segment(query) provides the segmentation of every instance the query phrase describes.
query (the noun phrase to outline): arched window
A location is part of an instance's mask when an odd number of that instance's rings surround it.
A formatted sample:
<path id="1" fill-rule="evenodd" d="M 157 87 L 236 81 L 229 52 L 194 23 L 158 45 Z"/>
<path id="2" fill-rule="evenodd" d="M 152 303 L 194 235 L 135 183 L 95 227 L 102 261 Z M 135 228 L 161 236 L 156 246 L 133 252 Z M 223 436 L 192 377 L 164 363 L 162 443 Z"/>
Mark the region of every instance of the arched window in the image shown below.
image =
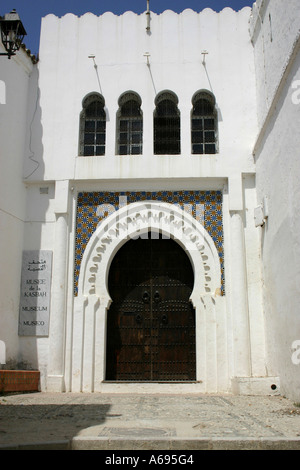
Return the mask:
<path id="1" fill-rule="evenodd" d="M 215 98 L 213 94 L 208 91 L 204 90 L 196 93 L 192 100 L 193 107 L 191 115 L 191 126 L 192 154 L 213 154 L 217 153 L 217 114 L 215 106 Z"/>
<path id="2" fill-rule="evenodd" d="M 154 154 L 160 155 L 165 154 L 180 154 L 180 112 L 178 108 L 178 98 L 174 93 L 167 91 L 159 94 L 155 100 L 156 108 L 154 114 Z"/>
<path id="3" fill-rule="evenodd" d="M 85 156 L 98 156 L 105 155 L 106 127 L 106 122 L 105 103 L 104 98 L 99 94 L 95 93 L 87 96 L 83 101 L 83 110 L 80 117 L 80 155 Z"/>
<path id="4" fill-rule="evenodd" d="M 122 95 L 119 100 L 119 109 L 117 115 L 117 154 L 122 155 L 137 155 L 142 154 L 143 144 L 143 118 L 141 108 L 141 99 L 135 92 L 127 92 Z"/>

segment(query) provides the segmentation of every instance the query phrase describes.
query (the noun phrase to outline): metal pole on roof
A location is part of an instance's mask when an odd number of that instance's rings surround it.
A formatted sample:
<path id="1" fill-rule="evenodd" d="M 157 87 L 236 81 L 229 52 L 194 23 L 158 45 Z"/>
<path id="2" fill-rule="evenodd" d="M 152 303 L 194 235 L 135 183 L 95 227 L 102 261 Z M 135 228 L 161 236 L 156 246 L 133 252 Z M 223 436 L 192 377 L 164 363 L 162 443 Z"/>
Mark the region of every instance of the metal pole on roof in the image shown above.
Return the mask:
<path id="1" fill-rule="evenodd" d="M 150 33 L 150 0 L 147 0 L 147 10 L 146 14 L 147 18 L 147 25 L 146 29 L 147 33 Z"/>

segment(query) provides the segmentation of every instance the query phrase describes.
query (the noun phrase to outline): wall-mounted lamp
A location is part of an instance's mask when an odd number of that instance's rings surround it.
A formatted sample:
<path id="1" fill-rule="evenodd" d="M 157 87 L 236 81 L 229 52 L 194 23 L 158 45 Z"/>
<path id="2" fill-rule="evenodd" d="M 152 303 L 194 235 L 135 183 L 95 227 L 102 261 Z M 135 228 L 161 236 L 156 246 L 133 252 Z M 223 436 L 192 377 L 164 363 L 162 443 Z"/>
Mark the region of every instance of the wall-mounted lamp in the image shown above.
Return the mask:
<path id="1" fill-rule="evenodd" d="M 15 9 L 10 12 L 0 19 L 1 39 L 4 47 L 7 52 L 5 53 L 0 53 L 1 56 L 8 56 L 9 60 L 13 55 L 16 55 L 16 51 L 18 51 L 21 45 L 25 35 L 27 34 L 18 14 Z"/>

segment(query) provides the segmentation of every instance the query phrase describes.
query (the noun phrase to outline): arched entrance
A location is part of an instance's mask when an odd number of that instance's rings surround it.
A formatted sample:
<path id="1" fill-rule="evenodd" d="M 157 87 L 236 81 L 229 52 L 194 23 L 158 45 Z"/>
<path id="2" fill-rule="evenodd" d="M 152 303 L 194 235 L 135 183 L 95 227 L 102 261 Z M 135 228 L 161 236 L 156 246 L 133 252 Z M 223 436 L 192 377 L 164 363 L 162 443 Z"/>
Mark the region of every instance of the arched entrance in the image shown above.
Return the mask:
<path id="1" fill-rule="evenodd" d="M 171 204 L 146 201 L 130 204 L 111 214 L 95 231 L 86 248 L 82 259 L 78 284 L 78 296 L 74 298 L 72 348 L 72 391 L 101 391 L 111 385 L 115 391 L 115 384 L 107 380 L 107 322 L 113 301 L 109 287 L 109 278 L 112 265 L 117 254 L 131 239 L 142 238 L 148 232 L 162 233 L 173 241 L 189 259 L 193 270 L 194 278 L 192 293 L 188 296 L 195 311 L 196 361 L 196 383 L 189 384 L 189 380 L 182 384 L 171 383 L 172 390 L 194 386 L 198 391 L 213 392 L 227 390 L 229 377 L 228 368 L 226 297 L 221 295 L 221 273 L 219 256 L 213 240 L 203 226 L 188 213 Z M 136 382 L 126 383 L 126 387 L 136 391 Z M 147 391 L 157 386 L 157 382 L 146 383 Z M 161 386 L 166 390 L 171 380 Z M 118 390 L 121 382 L 117 382 Z M 129 319 L 135 316 L 127 315 Z M 136 263 L 134 257 L 132 264 Z M 126 312 L 131 313 L 129 308 Z"/>
<path id="2" fill-rule="evenodd" d="M 163 382 L 174 381 L 196 381 L 195 311 L 189 299 L 193 290 L 194 276 L 190 261 L 185 251 L 173 239 L 164 237 L 156 232 L 148 232 L 143 237 L 126 242 L 114 257 L 109 271 L 108 288 L 112 302 L 107 314 L 106 380 Z"/>

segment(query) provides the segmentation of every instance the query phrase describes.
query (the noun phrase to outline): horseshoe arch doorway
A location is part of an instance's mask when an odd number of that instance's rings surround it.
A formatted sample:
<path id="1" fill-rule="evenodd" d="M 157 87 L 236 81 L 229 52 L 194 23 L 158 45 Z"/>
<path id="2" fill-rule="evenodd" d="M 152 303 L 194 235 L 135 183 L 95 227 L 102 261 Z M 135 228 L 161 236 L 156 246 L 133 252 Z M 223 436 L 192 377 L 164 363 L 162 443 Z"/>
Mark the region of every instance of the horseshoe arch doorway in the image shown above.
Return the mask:
<path id="1" fill-rule="evenodd" d="M 150 382 L 183 382 L 196 380 L 195 311 L 190 301 L 190 297 L 194 283 L 194 273 L 187 253 L 178 243 L 155 232 L 150 232 L 141 238 L 127 241 L 115 255 L 110 268 L 108 280 L 108 288 L 112 302 L 107 314 L 106 371 L 105 381 Z"/>

